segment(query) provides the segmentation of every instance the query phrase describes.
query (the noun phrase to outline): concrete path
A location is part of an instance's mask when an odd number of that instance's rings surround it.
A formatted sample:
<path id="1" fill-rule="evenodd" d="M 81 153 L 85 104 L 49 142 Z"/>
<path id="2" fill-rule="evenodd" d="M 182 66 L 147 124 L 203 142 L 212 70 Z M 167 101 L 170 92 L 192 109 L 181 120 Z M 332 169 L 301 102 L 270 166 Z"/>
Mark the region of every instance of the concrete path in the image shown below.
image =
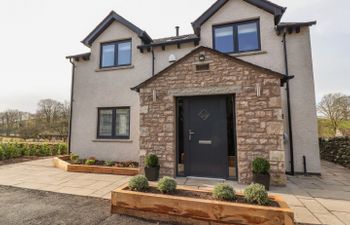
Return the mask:
<path id="1" fill-rule="evenodd" d="M 312 176 L 306 177 L 302 176 L 288 177 L 288 184 L 286 188 L 272 187 L 270 193 L 274 193 L 282 195 L 295 213 L 296 221 L 302 224 L 307 224 L 350 225 L 350 170 L 328 162 L 322 162 L 322 177 Z M 74 173 L 68 173 L 56 168 L 52 167 L 52 159 L 45 159 L 36 161 L 0 166 L 0 185 L 4 185 L 69 194 L 96 197 L 109 199 L 111 191 L 128 181 L 129 177 L 123 176 L 94 174 Z M 178 184 L 203 189 L 210 189 L 219 182 L 226 182 L 232 184 L 238 192 L 245 188 L 245 186 L 232 181 L 223 181 L 199 179 L 177 178 Z"/>
<path id="2" fill-rule="evenodd" d="M 94 197 L 99 197 L 107 199 L 110 199 L 110 192 L 124 183 L 128 182 L 129 177 L 123 176 L 97 174 L 75 173 L 69 173 L 53 167 L 52 159 L 46 159 L 42 160 L 39 160 L 15 164 L 0 166 L 0 185 L 3 185 L 54 192 L 61 193 Z"/>

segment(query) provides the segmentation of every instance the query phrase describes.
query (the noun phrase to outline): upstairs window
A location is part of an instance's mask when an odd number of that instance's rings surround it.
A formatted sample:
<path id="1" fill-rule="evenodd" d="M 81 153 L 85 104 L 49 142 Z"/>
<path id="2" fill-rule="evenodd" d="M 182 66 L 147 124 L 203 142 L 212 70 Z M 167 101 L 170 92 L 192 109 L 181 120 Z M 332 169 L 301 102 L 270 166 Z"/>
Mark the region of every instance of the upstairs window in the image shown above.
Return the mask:
<path id="1" fill-rule="evenodd" d="M 98 108 L 98 128 L 97 137 L 100 139 L 130 139 L 130 107 L 115 107 L 113 108 Z"/>
<path id="2" fill-rule="evenodd" d="M 100 67 L 103 68 L 114 67 L 131 65 L 131 40 L 123 40 L 125 41 L 121 41 L 106 43 L 101 44 L 101 54 Z"/>
<path id="3" fill-rule="evenodd" d="M 225 25 L 215 26 L 213 31 L 214 37 L 213 36 L 214 44 L 214 49 L 224 53 L 237 53 L 242 52 L 255 51 L 260 50 L 260 41 L 259 20 L 243 22 Z"/>

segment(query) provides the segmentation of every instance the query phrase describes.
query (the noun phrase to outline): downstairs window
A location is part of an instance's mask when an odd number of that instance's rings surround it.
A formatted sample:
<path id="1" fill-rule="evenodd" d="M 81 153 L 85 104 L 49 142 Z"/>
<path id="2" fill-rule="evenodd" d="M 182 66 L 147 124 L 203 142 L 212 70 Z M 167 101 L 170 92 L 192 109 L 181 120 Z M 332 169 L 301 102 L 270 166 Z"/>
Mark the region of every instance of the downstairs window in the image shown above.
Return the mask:
<path id="1" fill-rule="evenodd" d="M 98 123 L 97 138 L 102 139 L 130 139 L 130 107 L 114 107 L 112 108 L 98 108 Z"/>

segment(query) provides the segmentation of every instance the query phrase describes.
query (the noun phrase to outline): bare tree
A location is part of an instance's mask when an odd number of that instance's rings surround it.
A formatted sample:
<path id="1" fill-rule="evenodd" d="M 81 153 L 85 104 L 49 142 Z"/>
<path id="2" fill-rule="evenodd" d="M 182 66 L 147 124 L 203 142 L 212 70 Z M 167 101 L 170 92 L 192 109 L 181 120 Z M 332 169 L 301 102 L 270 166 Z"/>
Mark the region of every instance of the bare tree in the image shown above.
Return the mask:
<path id="1" fill-rule="evenodd" d="M 63 110 L 64 106 L 63 104 L 55 100 L 51 99 L 43 99 L 45 100 L 40 100 L 38 104 L 37 116 L 45 122 L 48 127 L 48 128 L 52 128 L 54 123 L 59 119 L 60 115 Z"/>
<path id="2" fill-rule="evenodd" d="M 0 135 L 10 136 L 13 135 L 18 136 L 25 138 L 35 138 L 39 136 L 59 136 L 63 137 L 68 135 L 68 127 L 70 112 L 70 104 L 66 101 L 62 103 L 58 101 L 50 99 L 45 99 L 38 102 L 38 106 L 37 113 L 33 114 L 16 110 L 8 110 L 4 112 L 0 112 Z"/>
<path id="3" fill-rule="evenodd" d="M 1 113 L 0 116 L 1 130 L 6 136 L 15 135 L 16 135 L 17 131 L 19 127 L 19 124 L 22 120 L 24 113 L 17 110 L 8 110 L 6 111 Z"/>
<path id="4" fill-rule="evenodd" d="M 340 122 L 345 119 L 344 116 L 344 109 L 348 109 L 349 108 L 349 104 L 348 97 L 342 94 L 338 93 L 334 94 L 329 94 L 323 97 L 321 101 L 318 106 L 318 112 L 324 116 L 325 118 L 329 119 L 331 123 L 331 127 L 334 134 L 334 136 L 339 128 Z"/>
<path id="5" fill-rule="evenodd" d="M 70 113 L 70 105 L 66 100 L 62 105 L 62 107 L 59 113 L 59 117 L 57 121 L 55 121 L 54 125 L 54 129 L 58 134 L 63 135 L 68 135 L 68 128 Z"/>
<path id="6" fill-rule="evenodd" d="M 342 100 L 341 100 L 343 103 L 343 119 L 346 120 L 350 120 L 350 96 L 344 96 Z"/>

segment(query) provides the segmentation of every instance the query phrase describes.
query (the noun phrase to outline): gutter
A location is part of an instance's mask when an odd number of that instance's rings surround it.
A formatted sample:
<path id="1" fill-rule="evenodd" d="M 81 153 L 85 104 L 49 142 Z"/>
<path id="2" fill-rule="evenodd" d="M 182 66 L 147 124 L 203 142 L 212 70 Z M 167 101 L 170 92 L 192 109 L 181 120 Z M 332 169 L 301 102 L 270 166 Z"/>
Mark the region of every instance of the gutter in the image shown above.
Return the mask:
<path id="1" fill-rule="evenodd" d="M 73 58 L 69 58 L 69 61 L 72 65 L 72 70 L 71 87 L 70 105 L 70 118 L 69 123 L 68 140 L 68 154 L 71 154 L 71 142 L 72 126 L 73 108 L 73 101 L 74 101 L 73 97 L 75 74 L 75 70 L 76 66 L 73 61 L 75 60 Z"/>
<path id="2" fill-rule="evenodd" d="M 286 86 L 287 100 L 288 120 L 289 132 L 289 136 L 290 142 L 289 140 L 290 152 L 290 156 L 291 170 L 290 175 L 294 176 L 295 175 L 294 162 L 294 152 L 293 137 L 292 120 L 291 109 L 290 92 L 290 88 L 289 83 L 290 79 L 286 79 Z M 283 43 L 284 53 L 285 69 L 285 73 L 287 77 L 291 77 L 289 75 L 288 56 L 287 51 L 287 46 L 286 35 L 287 35 L 286 31 L 284 31 L 283 36 Z"/>

